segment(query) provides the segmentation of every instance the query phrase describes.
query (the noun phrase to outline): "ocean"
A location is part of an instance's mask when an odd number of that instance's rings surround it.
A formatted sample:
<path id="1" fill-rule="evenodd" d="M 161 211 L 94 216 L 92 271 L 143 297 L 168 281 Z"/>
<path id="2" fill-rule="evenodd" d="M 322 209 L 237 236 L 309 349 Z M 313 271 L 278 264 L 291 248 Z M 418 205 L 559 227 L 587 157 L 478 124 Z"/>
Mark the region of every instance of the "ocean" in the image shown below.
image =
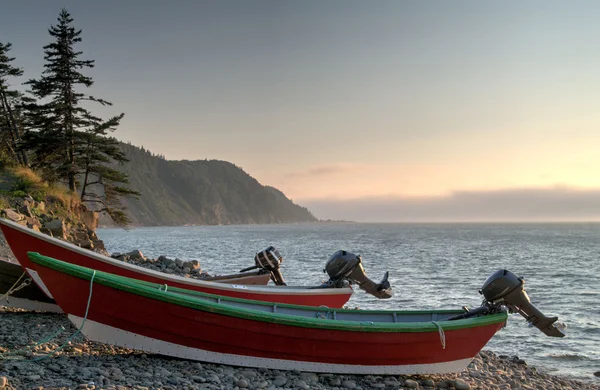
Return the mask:
<path id="1" fill-rule="evenodd" d="M 199 260 L 202 268 L 212 274 L 232 273 L 251 265 L 256 252 L 270 245 L 275 246 L 283 256 L 282 273 L 288 285 L 317 285 L 327 278 L 322 269 L 330 255 L 340 248 L 362 256 L 365 269 L 371 279 L 379 281 L 386 270 L 390 272 L 390 282 L 394 290 L 393 299 L 379 300 L 357 289 L 347 306 L 368 309 L 418 309 L 478 307 L 483 297 L 477 292 L 487 277 L 497 269 L 507 269 L 524 278 L 526 290 L 533 303 L 546 315 L 557 315 L 567 326 L 565 338 L 549 338 L 535 328 L 528 327 L 524 318 L 517 314 L 510 315 L 507 326 L 494 336 L 485 348 L 498 354 L 517 355 L 528 363 L 547 372 L 600 383 L 593 373 L 600 370 L 600 223 L 524 224 L 390 224 L 316 223 L 309 224 L 160 227 L 137 228 L 127 231 L 120 229 L 97 229 L 110 253 L 139 249 L 147 256 L 156 258 L 161 255 L 175 258 Z"/>

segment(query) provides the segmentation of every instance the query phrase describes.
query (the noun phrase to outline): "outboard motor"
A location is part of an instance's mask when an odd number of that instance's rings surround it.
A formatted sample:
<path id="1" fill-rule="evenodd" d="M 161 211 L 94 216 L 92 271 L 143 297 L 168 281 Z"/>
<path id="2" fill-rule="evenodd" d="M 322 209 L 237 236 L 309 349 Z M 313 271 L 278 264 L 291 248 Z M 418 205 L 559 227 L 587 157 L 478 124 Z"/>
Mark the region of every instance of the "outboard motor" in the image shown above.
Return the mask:
<path id="1" fill-rule="evenodd" d="M 344 284 L 345 281 L 358 284 L 361 289 L 374 296 L 380 299 L 385 299 L 390 298 L 393 294 L 390 284 L 388 280 L 389 272 L 385 273 L 381 283 L 376 283 L 368 278 L 362 265 L 362 261 L 361 257 L 347 251 L 339 250 L 332 255 L 326 264 L 324 271 L 329 275 L 330 279 L 327 284 L 336 287 Z"/>
<path id="2" fill-rule="evenodd" d="M 269 246 L 255 255 L 255 266 L 249 267 L 241 270 L 240 272 L 248 271 L 254 269 L 259 269 L 264 270 L 271 273 L 271 280 L 277 285 L 281 285 L 285 286 L 286 284 L 281 273 L 279 268 L 283 258 L 280 254 L 277 249 L 272 246 Z"/>
<path id="3" fill-rule="evenodd" d="M 564 337 L 565 335 L 562 330 L 565 326 L 560 323 L 556 323 L 559 317 L 547 317 L 531 303 L 529 298 L 524 288 L 524 279 L 507 270 L 498 270 L 488 277 L 483 286 L 479 292 L 483 295 L 485 299 L 482 306 L 452 319 L 464 318 L 479 314 L 486 314 L 500 311 L 504 307 L 508 308 L 511 313 L 515 312 L 521 314 L 527 321 L 531 325 L 536 327 L 548 336 L 557 337 Z"/>
<path id="4" fill-rule="evenodd" d="M 560 328 L 555 323 L 559 317 L 547 317 L 532 304 L 524 288 L 524 279 L 507 270 L 498 270 L 491 275 L 484 283 L 480 293 L 483 294 L 486 301 L 492 304 L 496 304 L 500 303 L 509 308 L 511 312 L 517 312 L 526 318 L 527 322 L 539 329 L 548 336 L 557 337 L 564 337 L 565 335 Z"/>

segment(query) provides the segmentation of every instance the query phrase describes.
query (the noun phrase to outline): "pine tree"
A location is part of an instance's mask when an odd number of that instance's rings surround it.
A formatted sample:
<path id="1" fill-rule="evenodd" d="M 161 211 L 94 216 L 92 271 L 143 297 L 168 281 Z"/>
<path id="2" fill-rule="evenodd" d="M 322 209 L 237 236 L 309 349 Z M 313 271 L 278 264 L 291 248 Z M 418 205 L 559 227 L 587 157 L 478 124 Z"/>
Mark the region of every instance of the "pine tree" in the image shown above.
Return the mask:
<path id="1" fill-rule="evenodd" d="M 85 202 L 94 204 L 94 209 L 100 212 L 106 212 L 117 225 L 126 226 L 131 222 L 121 203 L 122 197 L 130 197 L 137 198 L 141 193 L 123 186 L 129 183 L 127 175 L 110 166 L 111 162 L 122 164 L 129 161 L 121 149 L 118 141 L 114 138 L 107 136 L 109 131 L 113 131 L 118 126 L 123 114 L 103 122 L 96 122 L 95 126 L 84 135 L 81 147 L 77 149 L 77 164 L 82 167 L 81 175 L 83 176 L 80 198 Z"/>
<path id="2" fill-rule="evenodd" d="M 28 124 L 31 130 L 26 133 L 25 147 L 32 151 L 33 167 L 42 171 L 47 179 L 62 181 L 75 193 L 82 179 L 80 194 L 82 201 L 101 205 L 93 209 L 106 213 L 120 226 L 129 221 L 119 200 L 125 196 L 139 196 L 138 192 L 124 187 L 129 182 L 126 175 L 111 167 L 112 162 L 123 163 L 128 160 L 118 147 L 118 141 L 107 136 L 108 132 L 115 130 L 124 114 L 119 115 L 106 121 L 93 115 L 82 103 L 89 101 L 105 105 L 112 105 L 107 101 L 79 92 L 80 87 L 90 88 L 93 84 L 93 80 L 81 72 L 85 69 L 94 67 L 94 60 L 81 60 L 82 51 L 75 51 L 74 45 L 82 41 L 81 30 L 77 30 L 72 26 L 73 20 L 64 8 L 59 15 L 57 26 L 50 26 L 49 33 L 55 40 L 44 48 L 45 68 L 41 77 L 27 82 L 31 88 L 30 93 L 40 101 L 26 106 L 28 114 Z"/>
<path id="3" fill-rule="evenodd" d="M 15 90 L 10 90 L 10 85 L 8 82 L 8 77 L 20 77 L 24 71 L 20 68 L 12 66 L 11 63 L 16 58 L 7 56 L 12 46 L 11 43 L 4 44 L 0 42 L 0 142 L 2 146 L 12 158 L 24 165 L 28 163 L 26 153 L 19 149 L 21 139 L 22 131 L 19 127 L 18 114 L 15 108 L 22 96 L 22 94 Z"/>
<path id="4" fill-rule="evenodd" d="M 74 45 L 81 41 L 81 30 L 76 30 L 72 25 L 73 20 L 68 12 L 64 8 L 59 15 L 57 26 L 50 26 L 49 33 L 56 40 L 44 47 L 45 61 L 43 74 L 39 79 L 26 82 L 31 86 L 31 93 L 40 100 L 49 99 L 46 103 L 38 104 L 33 122 L 38 128 L 38 132 L 31 132 L 28 146 L 32 148 L 35 154 L 34 166 L 41 166 L 55 172 L 59 178 L 64 178 L 70 190 L 75 192 L 77 169 L 75 162 L 75 148 L 80 136 L 80 131 L 92 125 L 88 119 L 91 115 L 89 111 L 81 106 L 81 102 L 95 99 L 76 90 L 77 86 L 91 87 L 93 83 L 92 79 L 82 74 L 81 70 L 94 67 L 94 60 L 80 60 L 82 52 L 74 50 Z M 99 101 L 104 105 L 108 102 Z"/>

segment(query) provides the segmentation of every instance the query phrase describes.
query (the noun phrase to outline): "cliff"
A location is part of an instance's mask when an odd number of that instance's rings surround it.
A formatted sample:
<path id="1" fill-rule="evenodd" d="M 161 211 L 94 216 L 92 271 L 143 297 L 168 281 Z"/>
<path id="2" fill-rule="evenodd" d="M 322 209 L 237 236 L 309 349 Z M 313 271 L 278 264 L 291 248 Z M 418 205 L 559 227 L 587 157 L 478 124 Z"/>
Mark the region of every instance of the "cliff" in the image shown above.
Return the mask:
<path id="1" fill-rule="evenodd" d="M 156 226 L 161 225 L 187 225 L 252 224 L 277 223 L 308 222 L 317 221 L 308 209 L 295 204 L 280 191 L 272 187 L 264 186 L 240 168 L 229 162 L 216 160 L 176 161 L 167 160 L 144 149 L 128 144 L 121 144 L 130 162 L 117 168 L 129 175 L 132 188 L 142 193 L 140 200 L 128 199 L 125 203 L 134 225 Z"/>

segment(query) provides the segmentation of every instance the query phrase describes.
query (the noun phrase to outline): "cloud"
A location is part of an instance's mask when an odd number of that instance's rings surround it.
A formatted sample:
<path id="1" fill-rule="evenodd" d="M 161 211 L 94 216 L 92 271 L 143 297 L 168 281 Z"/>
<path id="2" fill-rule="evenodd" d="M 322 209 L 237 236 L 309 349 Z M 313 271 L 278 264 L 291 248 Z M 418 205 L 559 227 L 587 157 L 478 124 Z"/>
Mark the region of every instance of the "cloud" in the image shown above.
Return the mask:
<path id="1" fill-rule="evenodd" d="M 290 172 L 284 175 L 286 179 L 295 178 L 293 179 L 302 178 L 308 178 L 312 177 L 329 175 L 348 171 L 350 168 L 349 166 L 337 165 L 324 165 L 311 168 L 301 171 Z"/>
<path id="2" fill-rule="evenodd" d="M 462 222 L 505 221 L 600 221 L 600 189 L 577 189 L 565 187 L 535 189 L 527 188 L 487 191 L 469 191 L 455 192 L 447 196 L 431 197 L 405 197 L 401 196 L 371 197 L 349 200 L 314 199 L 297 201 L 307 207 L 318 217 L 322 219 L 350 220 L 361 222 Z"/>

